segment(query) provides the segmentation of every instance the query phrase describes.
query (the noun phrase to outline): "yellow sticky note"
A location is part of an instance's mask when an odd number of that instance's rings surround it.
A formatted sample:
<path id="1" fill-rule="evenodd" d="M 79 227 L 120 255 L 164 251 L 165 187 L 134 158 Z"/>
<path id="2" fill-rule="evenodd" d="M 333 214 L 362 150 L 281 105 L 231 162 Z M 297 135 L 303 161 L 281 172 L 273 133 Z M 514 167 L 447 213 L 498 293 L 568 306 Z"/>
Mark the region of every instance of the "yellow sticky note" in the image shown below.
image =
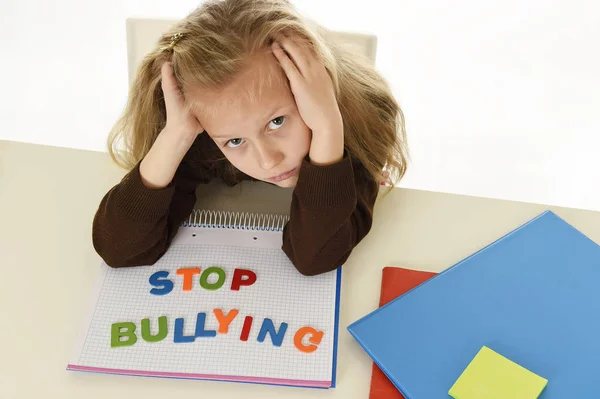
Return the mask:
<path id="1" fill-rule="evenodd" d="M 469 364 L 448 392 L 450 396 L 456 399 L 537 399 L 547 384 L 548 380 L 537 375 L 489 348 L 484 346 Z"/>

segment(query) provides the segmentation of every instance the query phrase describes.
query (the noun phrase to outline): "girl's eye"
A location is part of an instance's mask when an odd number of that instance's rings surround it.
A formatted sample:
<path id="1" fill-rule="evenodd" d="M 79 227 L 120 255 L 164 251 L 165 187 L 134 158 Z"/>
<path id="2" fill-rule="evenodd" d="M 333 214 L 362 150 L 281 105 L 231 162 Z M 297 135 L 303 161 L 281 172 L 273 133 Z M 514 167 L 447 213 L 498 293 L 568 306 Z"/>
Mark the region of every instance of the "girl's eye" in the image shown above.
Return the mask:
<path id="1" fill-rule="evenodd" d="M 276 130 L 280 128 L 284 124 L 286 120 L 286 116 L 280 116 L 276 118 L 272 120 L 271 120 L 269 125 L 271 129 L 272 130 Z M 236 148 L 242 145 L 245 141 L 245 139 L 241 138 L 236 138 L 228 141 L 225 145 L 230 148 Z"/>
<path id="2" fill-rule="evenodd" d="M 238 147 L 244 143 L 244 139 L 242 138 L 237 138 L 229 140 L 225 145 L 231 148 L 235 148 Z"/>
<path id="3" fill-rule="evenodd" d="M 284 116 L 280 116 L 276 118 L 272 120 L 271 119 L 270 125 L 271 129 L 274 130 L 279 129 L 284 123 L 286 119 L 286 117 Z M 272 125 L 274 122 L 274 127 L 271 127 Z"/>

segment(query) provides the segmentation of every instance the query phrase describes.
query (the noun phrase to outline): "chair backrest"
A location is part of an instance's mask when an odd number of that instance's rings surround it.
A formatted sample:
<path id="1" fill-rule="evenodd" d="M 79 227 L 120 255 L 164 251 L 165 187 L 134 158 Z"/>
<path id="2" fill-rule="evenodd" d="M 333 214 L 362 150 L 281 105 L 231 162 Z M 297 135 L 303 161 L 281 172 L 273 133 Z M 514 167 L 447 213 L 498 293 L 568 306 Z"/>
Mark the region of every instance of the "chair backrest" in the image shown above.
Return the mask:
<path id="1" fill-rule="evenodd" d="M 151 19 L 131 18 L 126 21 L 127 46 L 128 62 L 128 69 L 129 83 L 131 84 L 138 66 L 146 54 L 152 50 L 162 33 L 166 32 L 178 20 L 170 19 Z M 377 43 L 377 37 L 373 35 L 349 32 L 327 31 L 334 41 L 353 47 L 358 53 L 367 57 L 373 64 L 375 63 Z"/>

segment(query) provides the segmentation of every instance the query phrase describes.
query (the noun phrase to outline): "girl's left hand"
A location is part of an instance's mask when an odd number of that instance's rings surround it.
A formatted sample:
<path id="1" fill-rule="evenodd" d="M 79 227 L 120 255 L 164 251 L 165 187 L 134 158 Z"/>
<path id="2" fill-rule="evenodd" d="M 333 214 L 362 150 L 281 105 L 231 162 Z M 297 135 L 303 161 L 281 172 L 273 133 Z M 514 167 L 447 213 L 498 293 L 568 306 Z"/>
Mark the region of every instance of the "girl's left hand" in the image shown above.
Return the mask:
<path id="1" fill-rule="evenodd" d="M 332 80 L 324 66 L 317 58 L 315 53 L 307 46 L 300 45 L 300 40 L 286 36 L 278 36 L 272 46 L 275 55 L 286 74 L 300 115 L 307 126 L 311 129 L 313 134 L 309 156 L 312 163 L 322 165 L 332 164 L 341 160 L 343 156 L 343 122 L 340 110 L 334 93 Z"/>

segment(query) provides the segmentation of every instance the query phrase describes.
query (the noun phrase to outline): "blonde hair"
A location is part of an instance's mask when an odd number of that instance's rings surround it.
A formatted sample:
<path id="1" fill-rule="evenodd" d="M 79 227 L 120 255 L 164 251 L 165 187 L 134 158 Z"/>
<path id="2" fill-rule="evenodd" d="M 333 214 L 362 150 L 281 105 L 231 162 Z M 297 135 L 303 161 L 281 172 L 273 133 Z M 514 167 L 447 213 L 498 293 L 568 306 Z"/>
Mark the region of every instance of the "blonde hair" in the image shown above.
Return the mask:
<path id="1" fill-rule="evenodd" d="M 147 54 L 137 71 L 123 115 L 115 125 L 108 138 L 108 151 L 114 161 L 123 168 L 132 168 L 146 155 L 166 123 L 166 113 L 161 84 L 161 67 L 164 62 L 171 61 L 176 79 L 183 93 L 194 88 L 215 89 L 227 84 L 240 73 L 249 57 L 269 47 L 274 37 L 285 31 L 299 36 L 312 48 L 331 76 L 344 125 L 344 144 L 350 156 L 362 163 L 374 181 L 394 185 L 404 176 L 408 157 L 404 116 L 387 83 L 367 59 L 331 39 L 324 28 L 303 18 L 288 0 L 208 0 L 161 36 L 154 50 Z M 124 151 L 117 151 L 119 140 L 124 145 Z"/>

